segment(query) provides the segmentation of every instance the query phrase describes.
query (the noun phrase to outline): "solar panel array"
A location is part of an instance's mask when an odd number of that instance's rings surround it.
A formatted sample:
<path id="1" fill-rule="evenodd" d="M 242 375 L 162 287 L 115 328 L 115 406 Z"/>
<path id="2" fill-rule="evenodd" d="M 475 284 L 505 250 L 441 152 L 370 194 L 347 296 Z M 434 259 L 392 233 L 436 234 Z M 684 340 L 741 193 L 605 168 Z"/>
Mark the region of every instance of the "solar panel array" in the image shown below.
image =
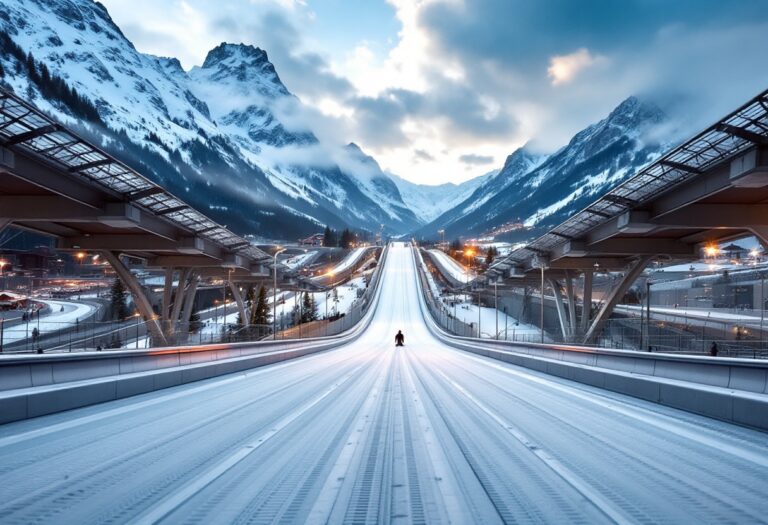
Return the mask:
<path id="1" fill-rule="evenodd" d="M 757 142 L 765 142 L 768 138 L 768 89 L 726 117 L 642 169 L 638 173 L 559 225 L 527 245 L 497 260 L 491 271 L 519 265 L 537 255 L 549 253 L 557 246 L 582 236 L 591 229 L 647 202 L 664 192 L 704 172 L 721 162 L 735 156 L 751 147 Z"/>
<path id="2" fill-rule="evenodd" d="M 126 200 L 170 221 L 183 229 L 235 253 L 256 261 L 271 258 L 266 253 L 251 245 L 249 241 L 225 228 L 129 167 L 87 141 L 81 138 L 37 109 L 6 90 L 0 88 L 0 141 L 5 146 L 19 147 L 45 159 L 66 171 L 118 194 Z"/>

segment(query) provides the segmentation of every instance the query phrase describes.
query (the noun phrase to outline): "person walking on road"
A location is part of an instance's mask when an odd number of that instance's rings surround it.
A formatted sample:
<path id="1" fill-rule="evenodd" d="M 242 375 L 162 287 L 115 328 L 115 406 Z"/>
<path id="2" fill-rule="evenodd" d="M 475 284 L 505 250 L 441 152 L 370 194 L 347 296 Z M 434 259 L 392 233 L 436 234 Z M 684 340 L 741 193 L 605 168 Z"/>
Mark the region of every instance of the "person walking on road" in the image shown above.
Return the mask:
<path id="1" fill-rule="evenodd" d="M 718 351 L 719 351 L 717 343 L 713 341 L 710 347 L 710 356 L 712 356 L 714 357 L 718 355 Z"/>
<path id="2" fill-rule="evenodd" d="M 396 346 L 404 346 L 404 335 L 403 335 L 401 330 L 398 330 L 398 332 L 395 337 Z"/>

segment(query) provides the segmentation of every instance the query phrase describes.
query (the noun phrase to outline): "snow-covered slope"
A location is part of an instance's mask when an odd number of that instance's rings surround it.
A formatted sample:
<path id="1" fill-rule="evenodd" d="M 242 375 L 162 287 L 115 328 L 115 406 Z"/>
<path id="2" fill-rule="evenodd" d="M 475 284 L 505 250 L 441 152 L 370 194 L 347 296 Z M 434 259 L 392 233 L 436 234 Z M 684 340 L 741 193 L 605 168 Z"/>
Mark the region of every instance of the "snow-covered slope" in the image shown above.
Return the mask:
<path id="1" fill-rule="evenodd" d="M 444 228 L 449 236 L 476 236 L 491 233 L 500 226 L 512 222 L 524 222 L 526 229 L 505 234 L 511 239 L 530 237 L 560 222 L 662 154 L 670 146 L 653 139 L 652 128 L 663 123 L 666 117 L 658 107 L 631 96 L 623 102 L 605 119 L 584 129 L 573 137 L 569 144 L 547 157 L 537 156 L 522 148 L 510 155 L 498 175 L 483 182 L 471 196 L 415 233 L 434 238 L 436 229 Z"/>
<path id="2" fill-rule="evenodd" d="M 275 237 L 291 237 L 317 231 L 322 224 L 378 230 L 382 223 L 390 233 L 405 233 L 421 223 L 394 193 L 381 204 L 368 180 L 331 163 L 321 167 L 275 160 L 289 158 L 297 148 L 316 147 L 317 139 L 307 127 L 281 122 L 280 108 L 300 103 L 284 86 L 264 50 L 248 45 L 221 44 L 210 52 L 202 66 L 186 73 L 176 59 L 141 54 L 114 24 L 103 5 L 89 0 L 4 0 L 0 5 L 0 29 L 24 52 L 19 59 L 6 51 L 0 55 L 4 84 L 66 124 L 71 125 L 186 200 L 237 231 Z M 100 122 L 84 127 L 71 104 L 52 99 L 30 75 L 25 63 L 25 54 L 32 53 L 37 71 L 43 63 L 51 74 L 59 77 L 97 108 Z M 290 153 L 275 156 L 276 150 Z"/>
<path id="3" fill-rule="evenodd" d="M 496 175 L 499 170 L 494 170 L 486 174 L 479 176 L 459 184 L 447 183 L 439 185 L 426 185 L 413 183 L 396 175 L 390 175 L 392 181 L 396 184 L 405 203 L 410 209 L 414 211 L 421 220 L 428 223 L 432 221 L 446 211 L 453 208 L 471 195 L 480 184 Z"/>

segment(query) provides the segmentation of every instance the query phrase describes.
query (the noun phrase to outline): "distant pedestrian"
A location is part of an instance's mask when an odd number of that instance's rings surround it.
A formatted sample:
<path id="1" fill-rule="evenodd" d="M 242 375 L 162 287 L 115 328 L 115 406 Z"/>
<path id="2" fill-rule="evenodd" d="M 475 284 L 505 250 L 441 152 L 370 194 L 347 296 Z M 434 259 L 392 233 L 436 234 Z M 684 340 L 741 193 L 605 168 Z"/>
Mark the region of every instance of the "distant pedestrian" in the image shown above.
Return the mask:
<path id="1" fill-rule="evenodd" d="M 396 346 L 404 346 L 404 335 L 401 330 L 399 330 L 395 337 Z"/>
<path id="2" fill-rule="evenodd" d="M 713 357 L 717 356 L 719 351 L 717 343 L 713 341 L 710 347 L 710 356 L 714 356 Z"/>

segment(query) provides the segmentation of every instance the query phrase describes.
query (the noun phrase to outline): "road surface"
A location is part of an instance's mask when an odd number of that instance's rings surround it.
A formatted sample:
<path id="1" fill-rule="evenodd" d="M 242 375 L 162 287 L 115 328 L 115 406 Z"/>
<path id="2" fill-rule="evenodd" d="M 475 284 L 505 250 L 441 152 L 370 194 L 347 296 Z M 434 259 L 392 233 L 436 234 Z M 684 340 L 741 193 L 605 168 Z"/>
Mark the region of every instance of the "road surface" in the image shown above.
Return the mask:
<path id="1" fill-rule="evenodd" d="M 768 519 L 768 441 L 765 434 L 569 382 L 444 347 L 430 335 L 420 315 L 411 252 L 403 246 L 392 248 L 384 270 L 381 299 L 371 326 L 359 340 L 343 348 L 276 365 L 113 402 L 0 427 L 0 522 L 5 523 L 438 523 L 763 523 Z M 399 328 L 406 334 L 406 348 L 395 349 L 393 338 Z"/>

